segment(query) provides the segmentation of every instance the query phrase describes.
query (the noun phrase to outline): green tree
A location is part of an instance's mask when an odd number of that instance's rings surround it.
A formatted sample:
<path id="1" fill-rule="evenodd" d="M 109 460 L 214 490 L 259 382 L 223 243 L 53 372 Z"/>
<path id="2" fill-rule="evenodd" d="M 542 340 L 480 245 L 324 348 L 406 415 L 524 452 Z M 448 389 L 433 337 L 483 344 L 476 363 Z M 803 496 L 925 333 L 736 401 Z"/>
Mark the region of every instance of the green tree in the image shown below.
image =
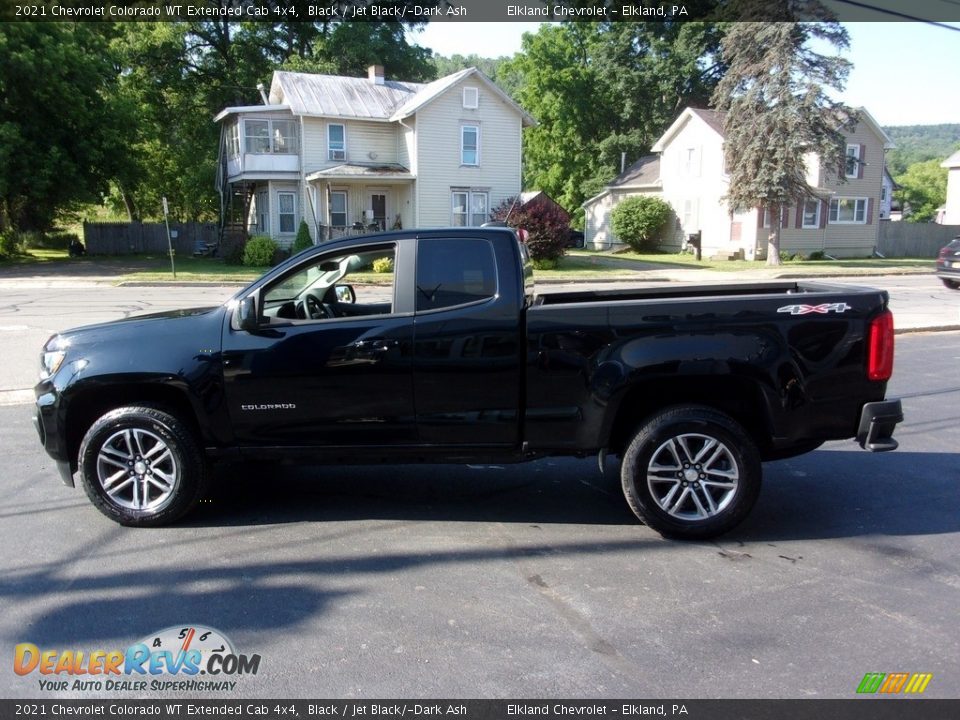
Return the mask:
<path id="1" fill-rule="evenodd" d="M 896 177 L 897 182 L 902 187 L 895 195 L 909 212 L 905 219 L 912 222 L 928 222 L 934 219 L 938 209 L 946 203 L 947 178 L 948 170 L 939 166 L 943 160 L 933 159 L 911 165 L 903 174 Z"/>
<path id="2" fill-rule="evenodd" d="M 694 21 L 679 23 L 575 23 L 542 26 L 538 33 L 524 35 L 522 53 L 497 67 L 497 79 L 540 123 L 525 132 L 524 185 L 544 190 L 572 213 L 575 225 L 583 221 L 580 205 L 620 171 L 622 153 L 631 162 L 645 153 L 685 105 L 705 105 L 724 68 L 717 51 L 725 25 Z"/>
<path id="3" fill-rule="evenodd" d="M 785 22 L 735 22 L 722 40 L 722 54 L 729 68 L 712 96 L 717 109 L 727 111 L 725 153 L 730 182 L 727 200 L 734 212 L 763 207 L 768 209 L 772 217 L 779 217 L 783 208 L 806 197 L 815 197 L 814 190 L 806 182 L 805 154 L 815 151 L 828 173 L 843 166 L 845 151 L 843 128 L 856 120 L 856 112 L 828 96 L 828 88 L 841 90 L 851 65 L 847 60 L 817 53 L 810 44 L 814 40 L 839 48 L 848 47 L 848 32 L 836 22 Z M 780 223 L 772 223 L 766 262 L 774 266 L 780 263 Z"/>
<path id="4" fill-rule="evenodd" d="M 126 169 L 128 160 L 122 151 L 128 117 L 113 95 L 117 77 L 105 39 L 87 23 L 4 23 L 0 25 L 0 141 L 0 230 L 49 230 L 59 210 L 81 202 L 97 202 L 108 189 L 109 178 Z"/>
<path id="5" fill-rule="evenodd" d="M 658 197 L 636 196 L 627 198 L 618 203 L 611 213 L 612 228 L 617 237 L 636 251 L 645 251 L 655 249 L 661 239 L 662 232 L 673 212 L 669 204 Z"/>

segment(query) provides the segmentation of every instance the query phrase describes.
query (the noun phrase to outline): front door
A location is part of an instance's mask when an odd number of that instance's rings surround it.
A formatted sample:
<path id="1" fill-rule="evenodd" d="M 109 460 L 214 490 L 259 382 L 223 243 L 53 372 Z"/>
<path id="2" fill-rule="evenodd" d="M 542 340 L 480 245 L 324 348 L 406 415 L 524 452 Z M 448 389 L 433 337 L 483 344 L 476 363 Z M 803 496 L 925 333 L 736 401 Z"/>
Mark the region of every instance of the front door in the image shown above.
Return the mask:
<path id="1" fill-rule="evenodd" d="M 353 248 L 314 257 L 256 291 L 260 321 L 256 330 L 226 329 L 223 344 L 224 377 L 230 415 L 240 446 L 323 448 L 409 444 L 416 442 L 411 359 L 413 320 L 411 314 L 398 312 L 392 279 L 398 249 L 392 243 Z M 375 274 L 377 284 L 368 283 Z"/>
<path id="2" fill-rule="evenodd" d="M 378 189 L 369 191 L 368 196 L 368 209 L 369 216 L 376 225 L 378 230 L 387 230 L 387 191 Z"/>

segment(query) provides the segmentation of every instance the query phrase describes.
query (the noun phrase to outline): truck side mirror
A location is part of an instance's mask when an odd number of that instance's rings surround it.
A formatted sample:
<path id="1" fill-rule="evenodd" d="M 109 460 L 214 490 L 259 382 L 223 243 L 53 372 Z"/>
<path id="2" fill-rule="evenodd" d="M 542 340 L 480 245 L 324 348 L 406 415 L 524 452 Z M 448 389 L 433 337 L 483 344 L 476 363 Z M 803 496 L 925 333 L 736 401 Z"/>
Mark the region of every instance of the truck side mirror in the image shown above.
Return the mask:
<path id="1" fill-rule="evenodd" d="M 257 330 L 258 322 L 256 303 L 256 299 L 254 295 L 249 295 L 241 300 L 238 306 L 237 313 L 238 326 L 240 330 L 249 331 Z"/>

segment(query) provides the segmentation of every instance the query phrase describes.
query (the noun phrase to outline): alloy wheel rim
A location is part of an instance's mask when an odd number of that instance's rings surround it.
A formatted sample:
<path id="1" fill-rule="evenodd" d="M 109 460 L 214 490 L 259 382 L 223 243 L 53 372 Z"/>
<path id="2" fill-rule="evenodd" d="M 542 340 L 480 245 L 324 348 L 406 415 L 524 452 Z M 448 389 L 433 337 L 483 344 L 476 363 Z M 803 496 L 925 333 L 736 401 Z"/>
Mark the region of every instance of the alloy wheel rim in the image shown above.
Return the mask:
<path id="1" fill-rule="evenodd" d="M 145 429 L 129 428 L 114 433 L 102 445 L 97 457 L 97 476 L 102 489 L 111 502 L 123 508 L 138 511 L 158 511 L 170 502 L 180 482 L 180 467 L 168 444 L 158 435 Z"/>
<path id="2" fill-rule="evenodd" d="M 714 517 L 724 511 L 731 503 L 739 486 L 740 472 L 734 455 L 726 445 L 715 437 L 697 433 L 686 433 L 671 437 L 660 445 L 651 456 L 646 471 L 648 489 L 658 507 L 672 517 L 684 521 L 703 521 Z"/>

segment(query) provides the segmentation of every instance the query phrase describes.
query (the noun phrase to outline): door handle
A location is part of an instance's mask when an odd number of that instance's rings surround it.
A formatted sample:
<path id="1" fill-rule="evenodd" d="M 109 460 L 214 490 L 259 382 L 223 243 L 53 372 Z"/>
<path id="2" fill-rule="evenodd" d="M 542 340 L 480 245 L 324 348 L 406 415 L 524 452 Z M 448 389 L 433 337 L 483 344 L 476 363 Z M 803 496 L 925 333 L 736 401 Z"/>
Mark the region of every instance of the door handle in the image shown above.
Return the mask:
<path id="1" fill-rule="evenodd" d="M 363 353 L 376 354 L 380 354 L 385 353 L 399 345 L 399 341 L 394 339 L 378 338 L 356 341 L 352 346 L 355 350 Z"/>

